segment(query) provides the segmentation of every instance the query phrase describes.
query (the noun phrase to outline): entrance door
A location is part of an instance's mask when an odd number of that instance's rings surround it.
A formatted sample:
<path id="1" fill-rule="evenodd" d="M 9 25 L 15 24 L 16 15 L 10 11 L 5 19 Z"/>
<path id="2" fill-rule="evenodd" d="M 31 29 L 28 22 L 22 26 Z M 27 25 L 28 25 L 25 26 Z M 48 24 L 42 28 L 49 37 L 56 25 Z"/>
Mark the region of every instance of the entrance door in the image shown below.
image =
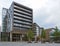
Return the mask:
<path id="1" fill-rule="evenodd" d="M 20 34 L 12 34 L 12 41 L 20 41 Z"/>

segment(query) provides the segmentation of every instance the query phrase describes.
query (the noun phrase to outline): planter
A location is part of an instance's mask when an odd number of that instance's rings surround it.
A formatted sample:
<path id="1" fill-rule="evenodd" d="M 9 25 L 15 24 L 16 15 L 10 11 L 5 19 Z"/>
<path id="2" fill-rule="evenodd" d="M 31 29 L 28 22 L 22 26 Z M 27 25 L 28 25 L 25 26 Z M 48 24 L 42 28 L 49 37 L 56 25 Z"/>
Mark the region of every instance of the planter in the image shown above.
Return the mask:
<path id="1" fill-rule="evenodd" d="M 38 41 L 33 42 L 36 43 L 38 43 Z"/>
<path id="2" fill-rule="evenodd" d="M 28 41 L 28 43 L 32 43 L 32 41 Z"/>

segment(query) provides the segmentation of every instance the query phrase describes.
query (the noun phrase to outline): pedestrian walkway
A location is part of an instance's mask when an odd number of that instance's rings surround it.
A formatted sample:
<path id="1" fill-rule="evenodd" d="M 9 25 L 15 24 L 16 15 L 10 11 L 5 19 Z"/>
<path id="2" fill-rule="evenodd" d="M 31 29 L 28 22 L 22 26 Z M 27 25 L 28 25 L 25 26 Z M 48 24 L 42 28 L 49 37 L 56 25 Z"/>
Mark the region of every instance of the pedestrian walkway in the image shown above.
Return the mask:
<path id="1" fill-rule="evenodd" d="M 33 41 L 33 43 L 21 42 L 0 42 L 0 46 L 60 46 L 60 44 L 58 43 L 40 43 L 42 42 L 34 43 Z"/>

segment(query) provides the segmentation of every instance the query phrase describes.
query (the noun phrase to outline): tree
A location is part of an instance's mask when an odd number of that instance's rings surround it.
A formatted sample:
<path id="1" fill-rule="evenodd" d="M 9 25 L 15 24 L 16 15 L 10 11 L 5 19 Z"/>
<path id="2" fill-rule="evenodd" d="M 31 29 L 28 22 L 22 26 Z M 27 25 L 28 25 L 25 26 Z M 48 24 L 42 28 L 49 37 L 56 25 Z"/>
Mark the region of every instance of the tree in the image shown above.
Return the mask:
<path id="1" fill-rule="evenodd" d="M 27 37 L 29 41 L 30 42 L 34 36 L 34 34 L 32 30 L 30 28 L 29 31 L 27 33 Z"/>
<path id="2" fill-rule="evenodd" d="M 46 35 L 46 31 L 43 29 L 42 28 L 41 37 L 41 42 L 45 42 Z"/>
<path id="3" fill-rule="evenodd" d="M 46 32 L 43 28 L 41 35 L 41 38 L 45 38 L 46 36 Z"/>
<path id="4" fill-rule="evenodd" d="M 54 33 L 52 35 L 55 41 L 57 41 L 60 37 L 60 32 L 58 28 L 59 27 L 56 27 Z"/>

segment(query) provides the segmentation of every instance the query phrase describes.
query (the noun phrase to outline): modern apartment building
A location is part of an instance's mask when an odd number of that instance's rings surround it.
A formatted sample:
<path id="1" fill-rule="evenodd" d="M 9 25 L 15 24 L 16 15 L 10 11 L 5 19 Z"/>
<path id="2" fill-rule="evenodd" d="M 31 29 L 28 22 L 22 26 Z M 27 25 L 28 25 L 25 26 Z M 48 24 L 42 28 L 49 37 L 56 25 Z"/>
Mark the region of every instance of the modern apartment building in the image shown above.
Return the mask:
<path id="1" fill-rule="evenodd" d="M 32 13 L 33 13 L 32 9 L 23 5 L 20 4 L 19 3 L 13 2 L 8 10 L 6 8 L 5 11 L 8 11 L 6 13 L 3 12 L 4 15 L 7 16 L 3 18 L 3 23 L 6 23 L 6 24 L 3 24 L 3 29 L 4 29 L 3 31 L 5 30 L 5 32 L 10 32 L 10 39 L 11 41 L 19 41 L 19 40 L 22 40 L 23 35 L 24 36 L 28 30 L 29 31 L 29 29 L 32 29 L 33 30 L 33 14 Z M 6 25 L 5 27 L 4 25 Z M 6 19 L 6 21 L 5 20 Z M 5 19 L 4 19 L 5 18 Z M 6 30 L 5 30 L 6 29 Z"/>
<path id="2" fill-rule="evenodd" d="M 33 23 L 33 30 L 34 36 L 34 40 L 35 40 L 39 41 L 37 40 L 41 41 L 41 37 L 40 37 L 43 30 L 43 27 L 40 27 L 37 23 Z"/>
<path id="3" fill-rule="evenodd" d="M 33 30 L 34 28 L 33 32 L 34 30 L 34 35 L 38 37 L 39 36 L 40 36 L 43 29 L 43 28 L 38 25 L 37 23 L 33 23 Z"/>

